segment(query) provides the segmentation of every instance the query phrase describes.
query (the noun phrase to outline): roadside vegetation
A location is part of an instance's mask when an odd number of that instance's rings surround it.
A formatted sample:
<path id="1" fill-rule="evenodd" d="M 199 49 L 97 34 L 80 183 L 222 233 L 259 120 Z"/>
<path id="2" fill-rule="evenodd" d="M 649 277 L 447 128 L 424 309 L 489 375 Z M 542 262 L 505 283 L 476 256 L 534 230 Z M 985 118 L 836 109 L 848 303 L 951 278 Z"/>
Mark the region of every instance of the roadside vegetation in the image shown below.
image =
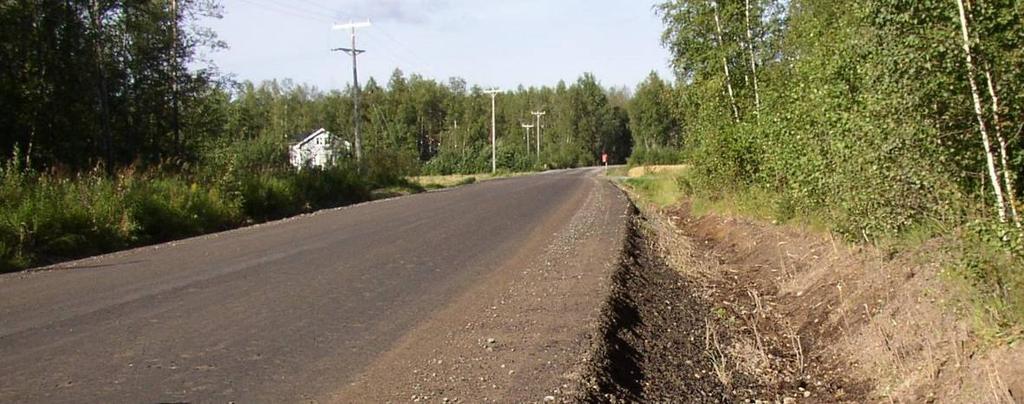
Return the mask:
<path id="1" fill-rule="evenodd" d="M 656 7 L 665 24 L 663 40 L 672 53 L 676 80 L 671 84 L 653 74 L 638 87 L 629 109 L 634 148 L 630 165 L 684 163 L 692 167 L 686 173 L 630 180 L 636 189 L 663 203 L 678 193 L 692 197 L 694 210 L 731 211 L 781 223 L 803 223 L 853 242 L 899 249 L 933 239 L 954 239 L 947 245 L 957 253 L 945 263 L 949 281 L 966 285 L 983 335 L 995 336 L 994 344 L 1019 340 L 1024 316 L 1024 254 L 1019 215 L 1020 139 L 1024 110 L 1024 11 L 1016 2 L 922 1 L 839 1 L 809 0 L 667 1 Z"/>
<path id="2" fill-rule="evenodd" d="M 1020 261 L 1003 251 L 1005 239 L 984 239 L 984 234 L 1000 234 L 967 226 L 939 233 L 927 226 L 873 239 L 843 241 L 825 215 L 782 215 L 778 209 L 778 197 L 752 188 L 711 195 L 689 188 L 694 170 L 633 170 L 634 176 L 617 177 L 639 206 L 644 221 L 651 224 L 653 242 L 662 246 L 661 253 L 687 281 L 682 283 L 691 295 L 704 297 L 693 315 L 706 320 L 704 353 L 686 364 L 711 363 L 717 381 L 734 394 L 755 385 L 740 397 L 807 397 L 826 402 L 895 401 L 972 402 L 982 396 L 993 402 L 1016 402 L 1024 375 L 1024 352 L 1019 347 L 1024 324 L 1005 293 L 975 284 L 971 279 L 1019 279 Z M 657 335 L 653 339 L 670 339 L 672 335 Z M 964 273 L 977 270 L 993 272 L 981 274 Z"/>
<path id="3" fill-rule="evenodd" d="M 158 167 L 143 169 L 125 167 L 109 175 L 101 169 L 74 174 L 55 175 L 23 169 L 10 162 L 0 169 L 0 273 L 61 260 L 197 235 L 311 211 L 370 199 L 372 190 L 385 184 L 373 184 L 358 176 L 352 167 L 339 166 L 327 169 L 235 171 L 211 173 L 185 173 L 179 170 L 163 171 Z"/>

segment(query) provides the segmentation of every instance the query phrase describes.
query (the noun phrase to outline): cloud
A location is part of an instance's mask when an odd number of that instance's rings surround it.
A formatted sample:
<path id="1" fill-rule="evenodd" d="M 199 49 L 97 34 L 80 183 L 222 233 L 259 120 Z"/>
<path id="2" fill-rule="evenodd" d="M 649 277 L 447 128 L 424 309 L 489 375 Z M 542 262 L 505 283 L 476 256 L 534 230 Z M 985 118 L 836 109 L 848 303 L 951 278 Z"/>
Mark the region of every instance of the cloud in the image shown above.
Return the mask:
<path id="1" fill-rule="evenodd" d="M 350 18 L 358 20 L 368 18 L 374 21 L 385 22 L 418 23 L 424 23 L 434 14 L 448 8 L 449 4 L 448 0 L 347 0 L 341 6 L 344 12 Z"/>

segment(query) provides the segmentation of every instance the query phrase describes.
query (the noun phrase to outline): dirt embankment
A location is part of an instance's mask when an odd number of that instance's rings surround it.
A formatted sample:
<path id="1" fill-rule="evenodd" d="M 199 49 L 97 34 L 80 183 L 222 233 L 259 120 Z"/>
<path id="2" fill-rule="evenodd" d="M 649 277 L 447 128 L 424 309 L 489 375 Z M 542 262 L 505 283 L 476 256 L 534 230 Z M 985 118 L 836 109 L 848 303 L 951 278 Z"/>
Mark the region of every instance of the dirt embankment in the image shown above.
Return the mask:
<path id="1" fill-rule="evenodd" d="M 942 246 L 927 244 L 915 250 L 890 255 L 872 248 L 849 246 L 837 240 L 792 228 L 714 215 L 694 218 L 684 206 L 660 211 L 651 210 L 635 219 L 604 317 L 603 345 L 597 350 L 589 386 L 589 401 L 622 402 L 735 402 L 744 400 L 779 402 L 1020 402 L 1024 399 L 1024 351 L 1020 348 L 987 348 L 980 345 L 949 296 L 948 283 L 941 280 Z"/>

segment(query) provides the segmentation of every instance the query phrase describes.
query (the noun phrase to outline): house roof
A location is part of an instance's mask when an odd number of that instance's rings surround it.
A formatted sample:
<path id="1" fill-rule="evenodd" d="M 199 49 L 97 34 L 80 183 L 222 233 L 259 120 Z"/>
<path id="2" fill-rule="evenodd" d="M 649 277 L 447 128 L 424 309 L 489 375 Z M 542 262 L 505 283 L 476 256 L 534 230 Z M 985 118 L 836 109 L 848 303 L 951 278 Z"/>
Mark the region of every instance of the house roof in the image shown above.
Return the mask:
<path id="1" fill-rule="evenodd" d="M 296 147 L 301 146 L 311 141 L 321 134 L 331 134 L 323 128 L 321 128 L 309 134 L 298 134 L 293 136 L 292 139 L 293 140 L 292 145 Z"/>

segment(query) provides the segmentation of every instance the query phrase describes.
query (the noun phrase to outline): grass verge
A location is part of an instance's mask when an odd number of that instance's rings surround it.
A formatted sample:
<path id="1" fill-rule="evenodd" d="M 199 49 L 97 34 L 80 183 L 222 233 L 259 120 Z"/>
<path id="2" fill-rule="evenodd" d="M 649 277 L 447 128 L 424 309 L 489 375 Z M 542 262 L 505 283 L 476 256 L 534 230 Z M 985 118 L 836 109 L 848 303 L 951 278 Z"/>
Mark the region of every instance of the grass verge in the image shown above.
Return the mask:
<path id="1" fill-rule="evenodd" d="M 25 171 L 9 165 L 0 169 L 0 272 L 9 272 L 60 261 L 209 233 L 325 208 L 371 200 L 373 185 L 363 179 L 351 168 L 342 166 L 324 170 L 309 169 L 298 171 L 288 169 L 229 174 L 221 178 L 207 178 L 194 175 L 125 169 L 110 177 L 100 170 L 71 176 L 64 176 Z"/>

